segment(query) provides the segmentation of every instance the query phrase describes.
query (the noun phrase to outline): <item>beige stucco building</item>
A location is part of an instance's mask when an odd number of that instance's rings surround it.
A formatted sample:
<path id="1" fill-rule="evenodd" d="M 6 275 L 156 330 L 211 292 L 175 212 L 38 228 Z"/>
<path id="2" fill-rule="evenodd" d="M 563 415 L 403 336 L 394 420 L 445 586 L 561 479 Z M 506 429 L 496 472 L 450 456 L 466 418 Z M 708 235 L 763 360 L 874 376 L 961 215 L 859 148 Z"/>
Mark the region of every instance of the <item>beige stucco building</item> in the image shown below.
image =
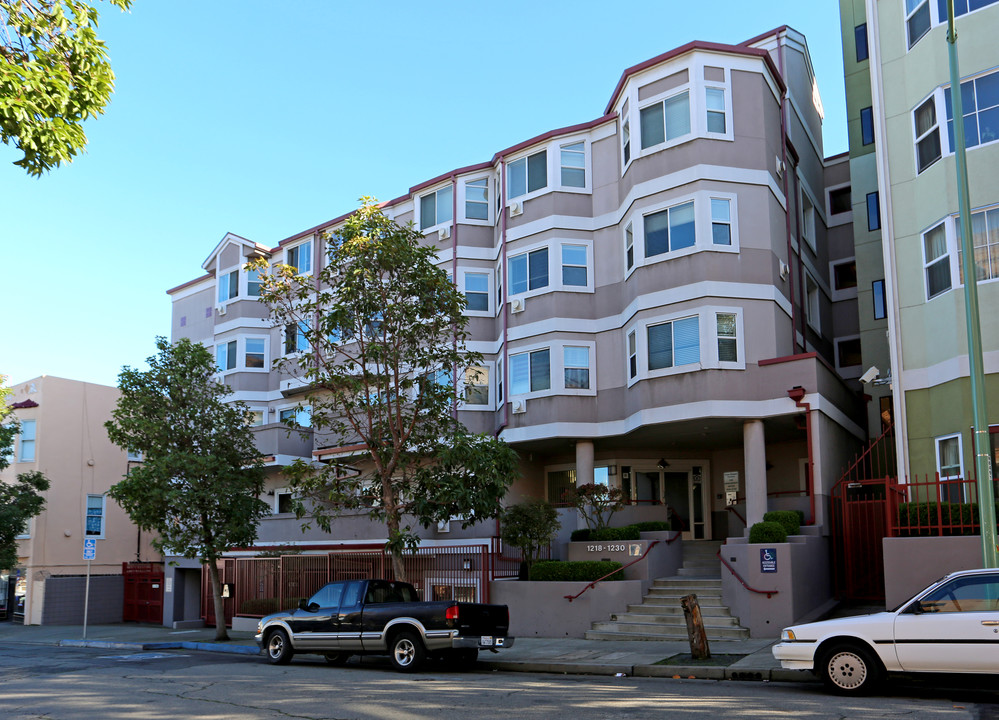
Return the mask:
<path id="1" fill-rule="evenodd" d="M 162 559 L 150 544 L 151 534 L 139 531 L 121 507 L 106 495 L 109 489 L 129 470 L 128 454 L 110 442 L 104 427 L 117 401 L 119 391 L 112 387 L 48 376 L 43 376 L 13 385 L 13 414 L 21 424 L 21 431 L 14 444 L 14 456 L 9 467 L 0 474 L 0 480 L 11 481 L 20 473 L 36 470 L 45 474 L 51 483 L 43 512 L 30 521 L 28 532 L 19 542 L 19 566 L 10 572 L 20 590 L 15 617 L 23 616 L 25 624 L 77 624 L 83 620 L 83 586 L 88 567 L 83 558 L 84 539 L 96 539 L 96 557 L 91 563 L 89 622 L 121 622 L 123 597 L 122 563 L 133 561 L 154 562 Z"/>

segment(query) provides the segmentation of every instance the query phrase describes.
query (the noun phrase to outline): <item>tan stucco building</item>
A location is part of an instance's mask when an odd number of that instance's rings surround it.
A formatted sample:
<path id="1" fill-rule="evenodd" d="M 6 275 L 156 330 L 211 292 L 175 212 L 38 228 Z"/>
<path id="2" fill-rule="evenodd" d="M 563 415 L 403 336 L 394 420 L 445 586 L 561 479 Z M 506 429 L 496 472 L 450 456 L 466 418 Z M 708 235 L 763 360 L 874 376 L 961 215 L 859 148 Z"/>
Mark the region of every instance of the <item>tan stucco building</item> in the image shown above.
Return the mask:
<path id="1" fill-rule="evenodd" d="M 106 493 L 128 470 L 129 462 L 126 452 L 111 443 L 103 425 L 110 418 L 119 394 L 117 388 L 48 376 L 42 376 L 13 386 L 13 414 L 21 424 L 10 466 L 0 473 L 0 481 L 13 481 L 18 473 L 39 470 L 51 480 L 44 511 L 32 520 L 18 547 L 19 567 L 11 570 L 11 578 L 19 588 L 14 616 L 27 624 L 77 624 L 83 620 L 83 590 L 88 564 L 83 559 L 84 539 L 96 539 L 96 557 L 92 562 L 88 622 L 121 622 L 123 598 L 122 563 L 132 561 L 155 562 L 162 559 L 150 545 L 151 534 L 139 531 L 122 509 Z"/>

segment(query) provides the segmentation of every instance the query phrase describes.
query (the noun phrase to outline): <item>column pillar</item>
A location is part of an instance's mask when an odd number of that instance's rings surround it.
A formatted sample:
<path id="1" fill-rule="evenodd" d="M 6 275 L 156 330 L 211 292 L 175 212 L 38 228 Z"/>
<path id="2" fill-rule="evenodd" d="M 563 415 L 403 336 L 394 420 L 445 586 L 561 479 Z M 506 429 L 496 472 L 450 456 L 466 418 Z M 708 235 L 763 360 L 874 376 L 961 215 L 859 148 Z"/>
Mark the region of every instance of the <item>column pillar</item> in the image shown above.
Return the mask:
<path id="1" fill-rule="evenodd" d="M 594 483 L 594 445 L 592 441 L 578 440 L 576 443 L 576 486 Z"/>
<path id="2" fill-rule="evenodd" d="M 762 420 L 746 420 L 744 424 L 743 432 L 744 438 L 744 455 L 747 528 L 758 522 L 762 521 L 764 514 L 767 510 L 767 486 L 764 426 Z"/>

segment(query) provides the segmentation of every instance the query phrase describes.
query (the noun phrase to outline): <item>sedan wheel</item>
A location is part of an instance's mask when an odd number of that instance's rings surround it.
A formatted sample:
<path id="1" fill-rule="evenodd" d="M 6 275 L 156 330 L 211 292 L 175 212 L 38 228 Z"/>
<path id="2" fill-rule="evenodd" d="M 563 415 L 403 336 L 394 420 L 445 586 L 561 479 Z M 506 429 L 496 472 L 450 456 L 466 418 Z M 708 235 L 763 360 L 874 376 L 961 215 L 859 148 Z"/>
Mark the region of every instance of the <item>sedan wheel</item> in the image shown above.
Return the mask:
<path id="1" fill-rule="evenodd" d="M 426 656 L 426 651 L 419 637 L 410 632 L 403 632 L 396 636 L 392 642 L 390 659 L 396 670 L 404 672 L 412 672 L 423 666 Z"/>
<path id="2" fill-rule="evenodd" d="M 880 664 L 870 651 L 856 645 L 837 645 L 825 654 L 820 669 L 822 679 L 828 689 L 839 694 L 863 694 L 869 692 L 880 679 L 881 671 Z"/>
<path id="3" fill-rule="evenodd" d="M 281 629 L 277 629 L 269 635 L 266 646 L 266 652 L 269 661 L 274 664 L 288 664 L 292 658 L 294 651 L 289 640 L 287 633 Z"/>

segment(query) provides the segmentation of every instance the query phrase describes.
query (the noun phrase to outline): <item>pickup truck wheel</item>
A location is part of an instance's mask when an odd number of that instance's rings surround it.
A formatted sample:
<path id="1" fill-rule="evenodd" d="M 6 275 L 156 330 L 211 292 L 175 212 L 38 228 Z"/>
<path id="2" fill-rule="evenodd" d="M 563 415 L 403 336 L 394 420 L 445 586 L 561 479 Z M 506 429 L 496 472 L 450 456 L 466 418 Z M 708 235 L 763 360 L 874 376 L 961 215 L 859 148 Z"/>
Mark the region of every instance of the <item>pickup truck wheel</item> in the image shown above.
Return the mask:
<path id="1" fill-rule="evenodd" d="M 395 669 L 402 672 L 412 672 L 422 667 L 426 658 L 426 651 L 419 637 L 410 632 L 402 632 L 392 639 L 390 659 Z"/>
<path id="2" fill-rule="evenodd" d="M 324 657 L 327 663 L 334 666 L 344 665 L 349 659 L 350 655 L 343 653 L 326 653 Z"/>
<path id="3" fill-rule="evenodd" d="M 862 646 L 850 643 L 842 643 L 832 647 L 822 655 L 818 668 L 819 674 L 828 690 L 840 695 L 860 695 L 868 693 L 881 679 L 883 671 L 880 661 L 872 652 Z"/>
<path id="4" fill-rule="evenodd" d="M 269 661 L 274 664 L 286 664 L 290 662 L 294 653 L 293 649 L 287 634 L 283 629 L 277 629 L 271 633 L 268 637 L 266 645 L 266 652 Z"/>

